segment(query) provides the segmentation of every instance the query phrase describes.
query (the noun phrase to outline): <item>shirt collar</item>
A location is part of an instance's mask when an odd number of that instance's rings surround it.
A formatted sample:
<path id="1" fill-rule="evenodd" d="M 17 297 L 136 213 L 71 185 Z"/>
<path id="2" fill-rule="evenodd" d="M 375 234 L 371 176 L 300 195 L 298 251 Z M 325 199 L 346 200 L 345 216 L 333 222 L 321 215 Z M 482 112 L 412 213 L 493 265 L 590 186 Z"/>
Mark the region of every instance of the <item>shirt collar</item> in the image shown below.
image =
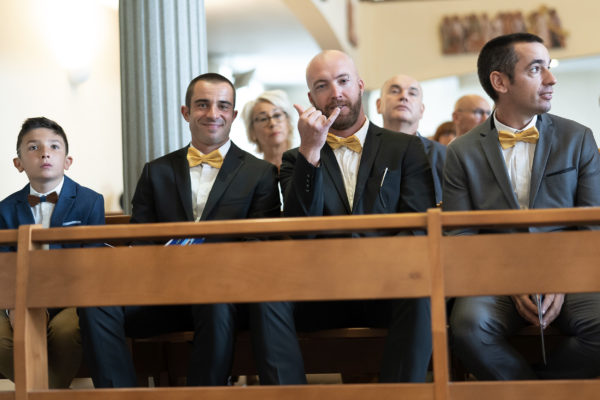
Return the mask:
<path id="1" fill-rule="evenodd" d="M 365 121 L 359 130 L 353 134 L 359 139 L 359 140 L 362 147 L 364 147 L 364 144 L 368 130 L 369 124 L 369 120 L 365 117 Z"/>
<path id="2" fill-rule="evenodd" d="M 494 124 L 497 130 L 498 131 L 502 130 L 511 132 L 512 134 L 517 133 L 523 131 L 532 127 L 536 124 L 538 115 L 534 115 L 534 116 L 528 125 L 522 129 L 516 129 L 506 125 L 498 121 L 496 117 L 496 113 L 494 111 L 493 116 L 493 118 Z"/>
<path id="3" fill-rule="evenodd" d="M 53 192 L 56 192 L 59 196 L 62 189 L 64 182 L 64 175 L 63 177 L 58 185 L 53 189 L 45 193 L 43 193 L 37 192 L 30 184 L 30 194 L 32 194 L 38 196 L 45 196 Z"/>
<path id="4" fill-rule="evenodd" d="M 228 139 L 222 146 L 218 148 L 219 152 L 223 158 L 224 159 L 227 153 L 231 146 L 231 139 Z M 195 148 L 191 142 L 190 142 L 189 146 Z M 196 148 L 200 153 L 205 154 L 202 152 Z"/>

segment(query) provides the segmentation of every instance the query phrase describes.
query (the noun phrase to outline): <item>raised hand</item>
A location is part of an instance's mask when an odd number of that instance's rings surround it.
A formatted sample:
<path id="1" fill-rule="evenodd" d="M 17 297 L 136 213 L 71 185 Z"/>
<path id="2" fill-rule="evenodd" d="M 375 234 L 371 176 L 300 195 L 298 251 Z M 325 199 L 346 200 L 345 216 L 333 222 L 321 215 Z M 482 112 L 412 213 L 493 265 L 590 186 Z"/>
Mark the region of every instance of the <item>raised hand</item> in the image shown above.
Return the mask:
<path id="1" fill-rule="evenodd" d="M 300 135 L 301 143 L 298 151 L 314 166 L 318 166 L 320 159 L 320 151 L 326 141 L 328 131 L 340 113 L 340 108 L 335 108 L 331 115 L 327 117 L 313 106 L 305 110 L 299 105 L 293 104 L 299 115 L 298 130 Z"/>

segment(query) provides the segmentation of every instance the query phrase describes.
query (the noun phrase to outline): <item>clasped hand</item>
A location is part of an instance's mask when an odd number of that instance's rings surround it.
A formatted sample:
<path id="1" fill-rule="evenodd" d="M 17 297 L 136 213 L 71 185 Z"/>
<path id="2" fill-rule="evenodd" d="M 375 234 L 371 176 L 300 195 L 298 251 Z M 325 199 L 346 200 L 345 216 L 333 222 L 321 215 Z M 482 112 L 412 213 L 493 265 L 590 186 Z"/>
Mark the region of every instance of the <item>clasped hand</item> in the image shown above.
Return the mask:
<path id="1" fill-rule="evenodd" d="M 542 312 L 543 316 L 542 323 L 542 327 L 545 329 L 550 323 L 556 319 L 560 312 L 564 301 L 564 294 L 545 294 L 542 303 Z M 514 295 L 516 296 L 511 296 L 517 310 L 522 317 L 534 325 L 539 326 L 540 324 L 537 306 L 529 295 Z"/>

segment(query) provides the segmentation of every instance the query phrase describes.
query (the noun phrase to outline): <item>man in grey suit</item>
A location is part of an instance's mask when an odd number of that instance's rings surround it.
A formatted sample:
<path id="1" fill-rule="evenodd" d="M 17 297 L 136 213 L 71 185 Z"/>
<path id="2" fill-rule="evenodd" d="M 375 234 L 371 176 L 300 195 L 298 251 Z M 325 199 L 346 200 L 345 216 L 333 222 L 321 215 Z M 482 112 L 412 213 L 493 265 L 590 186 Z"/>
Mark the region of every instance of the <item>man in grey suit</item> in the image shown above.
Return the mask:
<path id="1" fill-rule="evenodd" d="M 306 76 L 311 106 L 305 110 L 295 105 L 300 116 L 298 126 L 301 139 L 300 147 L 284 152 L 280 175 L 281 187 L 284 194 L 284 214 L 291 217 L 300 216 L 351 215 L 409 212 L 420 212 L 435 206 L 433 184 L 430 169 L 421 141 L 416 137 L 386 130 L 371 124 L 363 112 L 361 101 L 364 85 L 351 58 L 343 52 L 330 50 L 316 55 L 307 67 Z M 256 336 L 265 342 L 259 347 L 266 349 L 257 359 L 261 384 L 297 384 L 306 383 L 302 356 L 295 331 L 357 326 L 389 327 L 379 380 L 385 382 L 424 382 L 431 353 L 431 339 L 429 299 L 395 299 L 383 301 L 341 301 L 331 302 L 269 303 L 260 305 L 264 323 L 257 327 Z M 358 237 L 367 234 L 353 234 Z"/>
<path id="2" fill-rule="evenodd" d="M 548 114 L 556 80 L 549 70 L 549 53 L 539 37 L 524 32 L 495 38 L 484 46 L 478 58 L 478 71 L 480 83 L 496 104 L 493 116 L 450 144 L 444 169 L 443 210 L 479 210 L 600 206 L 600 158 L 591 130 L 573 121 Z M 592 378 L 600 374 L 600 294 L 569 294 L 553 293 L 544 295 L 541 326 L 545 328 L 552 322 L 568 337 L 549 355 L 546 365 L 531 366 L 505 339 L 528 324 L 540 325 L 536 305 L 528 295 L 461 298 L 456 300 L 450 321 L 456 353 L 471 372 L 479 379 Z M 530 228 L 537 232 L 559 229 L 560 227 Z"/>
<path id="3" fill-rule="evenodd" d="M 422 142 L 431 167 L 435 188 L 436 204 L 440 204 L 442 200 L 442 187 L 443 167 L 445 159 L 446 147 L 439 143 L 423 137 L 418 131 L 419 123 L 423 116 L 425 108 L 423 101 L 423 91 L 419 82 L 414 77 L 399 74 L 392 77 L 386 81 L 381 89 L 381 94 L 376 103 L 378 113 L 383 115 L 383 128 L 394 131 L 417 136 Z"/>

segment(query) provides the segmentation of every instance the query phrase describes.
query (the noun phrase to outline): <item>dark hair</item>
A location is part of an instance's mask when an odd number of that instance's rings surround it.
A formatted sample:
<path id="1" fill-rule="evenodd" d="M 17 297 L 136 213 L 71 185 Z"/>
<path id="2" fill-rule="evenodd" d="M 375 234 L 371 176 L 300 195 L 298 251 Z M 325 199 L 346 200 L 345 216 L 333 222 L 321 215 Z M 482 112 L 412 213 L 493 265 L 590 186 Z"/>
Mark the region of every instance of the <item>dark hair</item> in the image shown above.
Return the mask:
<path id="1" fill-rule="evenodd" d="M 236 93 L 235 88 L 231 81 L 225 77 L 219 74 L 215 73 L 206 73 L 198 76 L 191 81 L 188 86 L 186 92 L 185 103 L 186 107 L 190 108 L 191 104 L 191 100 L 195 84 L 199 81 L 204 81 L 214 83 L 220 82 L 229 84 L 232 89 L 233 95 L 233 106 L 235 109 Z"/>
<path id="2" fill-rule="evenodd" d="M 490 79 L 490 75 L 493 71 L 497 71 L 506 74 L 512 84 L 514 77 L 514 69 L 518 59 L 516 52 L 514 50 L 514 44 L 522 42 L 534 42 L 543 43 L 543 40 L 538 36 L 528 33 L 515 33 L 497 37 L 487 42 L 482 49 L 478 57 L 477 64 L 478 74 L 481 85 L 486 92 L 494 101 L 499 98 L 491 83 Z"/>
<path id="3" fill-rule="evenodd" d="M 62 138 L 64 142 L 65 146 L 65 154 L 68 154 L 68 141 L 65 133 L 63 129 L 59 124 L 54 121 L 44 117 L 37 117 L 33 118 L 29 118 L 25 120 L 18 135 L 16 148 L 18 157 L 20 157 L 20 146 L 25 135 L 32 130 L 39 128 L 46 128 L 51 130 Z"/>

